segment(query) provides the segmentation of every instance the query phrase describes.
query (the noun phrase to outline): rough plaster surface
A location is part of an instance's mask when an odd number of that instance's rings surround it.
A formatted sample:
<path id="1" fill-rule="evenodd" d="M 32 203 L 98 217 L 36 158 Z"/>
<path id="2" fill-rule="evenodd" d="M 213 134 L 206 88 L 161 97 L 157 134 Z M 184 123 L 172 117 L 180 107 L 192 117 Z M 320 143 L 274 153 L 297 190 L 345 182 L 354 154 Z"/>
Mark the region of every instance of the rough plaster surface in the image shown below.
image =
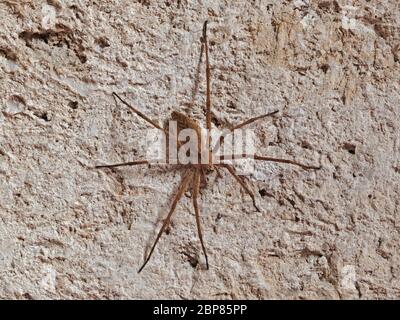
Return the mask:
<path id="1" fill-rule="evenodd" d="M 321 298 L 400 298 L 399 214 L 400 142 L 400 69 L 399 4 L 398 0 L 322 1 L 185 1 L 22 1 L 0 0 L 0 23 L 0 297 L 20 299 L 55 298 L 250 298 L 316 299 Z M 201 197 L 202 221 L 212 269 L 205 271 L 190 200 L 186 196 L 178 206 L 170 233 L 163 236 L 150 263 L 141 274 L 136 274 L 170 204 L 170 196 L 180 179 L 181 172 L 154 167 L 142 167 L 97 171 L 90 168 L 96 164 L 132 160 L 147 151 L 141 142 L 148 125 L 113 100 L 110 92 L 115 91 L 162 124 L 173 110 L 187 111 L 192 90 L 202 24 L 205 19 L 210 20 L 213 107 L 220 124 L 235 122 L 279 108 L 279 115 L 254 126 L 259 154 L 292 158 L 307 163 L 321 163 L 323 168 L 316 172 L 304 172 L 295 167 L 260 162 L 251 178 L 262 212 L 255 212 L 249 199 L 228 175 L 216 182 L 213 175 Z M 195 107 L 187 112 L 203 121 L 204 77 L 202 73 L 202 83 Z"/>

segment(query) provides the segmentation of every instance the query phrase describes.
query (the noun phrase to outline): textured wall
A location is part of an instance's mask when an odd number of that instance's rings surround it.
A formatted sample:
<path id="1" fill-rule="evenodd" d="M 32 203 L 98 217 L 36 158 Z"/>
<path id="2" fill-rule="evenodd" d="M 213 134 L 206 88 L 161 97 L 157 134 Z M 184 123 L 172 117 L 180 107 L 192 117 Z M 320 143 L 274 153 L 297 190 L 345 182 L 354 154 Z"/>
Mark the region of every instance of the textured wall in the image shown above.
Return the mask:
<path id="1" fill-rule="evenodd" d="M 400 101 L 400 9 L 398 0 L 255 1 L 104 1 L 22 1 L 0 0 L 0 298 L 294 298 L 400 298 L 400 259 L 399 255 Z M 315 173 L 284 165 L 260 162 L 251 177 L 262 212 L 255 211 L 249 198 L 227 174 L 218 180 L 212 174 L 201 198 L 202 221 L 212 269 L 206 271 L 197 236 L 191 200 L 186 196 L 178 206 L 169 234 L 163 236 L 150 262 L 141 274 L 136 274 L 170 204 L 170 197 L 180 179 L 181 171 L 146 166 L 111 170 L 92 170 L 95 164 L 133 160 L 146 152 L 142 142 L 148 125 L 120 104 L 115 104 L 110 92 L 116 91 L 152 118 L 164 122 L 172 110 L 188 111 L 192 116 L 204 121 L 204 74 L 195 108 L 189 109 L 202 25 L 207 18 L 210 22 L 209 31 L 212 72 L 213 109 L 217 125 L 232 123 L 276 109 L 281 110 L 275 118 L 253 125 L 260 154 L 296 159 L 305 163 L 321 163 L 323 168 Z"/>

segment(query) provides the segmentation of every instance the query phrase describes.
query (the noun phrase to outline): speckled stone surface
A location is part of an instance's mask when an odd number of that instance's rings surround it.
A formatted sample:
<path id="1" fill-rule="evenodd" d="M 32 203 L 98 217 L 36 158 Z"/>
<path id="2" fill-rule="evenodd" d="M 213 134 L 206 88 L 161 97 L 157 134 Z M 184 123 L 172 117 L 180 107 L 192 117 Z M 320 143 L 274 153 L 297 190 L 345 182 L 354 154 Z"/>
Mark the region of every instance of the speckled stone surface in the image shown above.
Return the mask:
<path id="1" fill-rule="evenodd" d="M 400 35 L 400 9 L 398 0 L 276 1 L 102 1 L 22 1 L 0 0 L 0 235 L 0 297 L 14 299 L 187 298 L 302 299 L 347 299 L 400 298 L 400 186 Z M 262 211 L 256 213 L 249 198 L 228 174 L 217 180 L 212 174 L 201 196 L 202 222 L 211 268 L 205 271 L 190 198 L 184 197 L 177 208 L 169 234 L 163 235 L 149 264 L 141 274 L 136 273 L 160 226 L 183 172 L 166 167 L 146 166 L 109 170 L 92 170 L 93 165 L 133 160 L 146 153 L 143 136 L 150 127 L 121 104 L 116 105 L 111 94 L 114 90 L 143 112 L 161 123 L 168 119 L 172 110 L 187 111 L 194 118 L 204 121 L 205 88 L 203 71 L 199 95 L 194 107 L 188 110 L 199 51 L 202 24 L 209 19 L 210 54 L 215 125 L 233 123 L 274 110 L 280 110 L 277 116 L 252 126 L 257 137 L 256 146 L 260 154 L 293 159 L 306 163 L 321 163 L 322 170 L 312 172 L 281 164 L 259 163 L 250 178 Z"/>

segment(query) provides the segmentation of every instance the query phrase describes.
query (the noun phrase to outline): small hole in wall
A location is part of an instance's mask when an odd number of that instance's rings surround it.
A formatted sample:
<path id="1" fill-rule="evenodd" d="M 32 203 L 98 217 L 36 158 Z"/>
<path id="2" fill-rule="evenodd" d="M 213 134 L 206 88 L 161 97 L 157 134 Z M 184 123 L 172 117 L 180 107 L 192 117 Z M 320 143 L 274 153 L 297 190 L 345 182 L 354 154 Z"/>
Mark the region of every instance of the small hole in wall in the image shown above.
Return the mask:
<path id="1" fill-rule="evenodd" d="M 31 300 L 33 300 L 33 298 L 31 294 L 29 293 L 23 293 L 22 295 L 24 299 Z"/>
<path id="2" fill-rule="evenodd" d="M 226 107 L 230 109 L 236 109 L 236 106 L 234 102 L 232 101 L 228 101 Z"/>
<path id="3" fill-rule="evenodd" d="M 96 42 L 102 49 L 110 46 L 108 39 L 105 37 L 100 37 L 96 39 Z"/>
<path id="4" fill-rule="evenodd" d="M 342 148 L 346 150 L 351 154 L 355 154 L 356 150 L 356 146 L 354 144 L 350 143 L 344 143 L 342 147 Z"/>
<path id="5" fill-rule="evenodd" d="M 51 116 L 46 112 L 35 112 L 34 115 L 39 118 L 42 119 L 47 122 L 51 121 Z"/>
<path id="6" fill-rule="evenodd" d="M 86 55 L 85 55 L 81 53 L 77 53 L 77 56 L 81 63 L 83 64 L 87 62 L 87 58 Z"/>
<path id="7" fill-rule="evenodd" d="M 307 141 L 302 141 L 301 143 L 301 147 L 305 149 L 312 149 L 312 145 Z"/>
<path id="8" fill-rule="evenodd" d="M 188 260 L 191 266 L 191 267 L 196 268 L 199 262 L 197 258 L 193 257 L 188 257 Z"/>
<path id="9" fill-rule="evenodd" d="M 330 68 L 328 64 L 324 64 L 320 66 L 320 68 L 324 73 L 328 73 L 327 72 L 329 69 Z"/>
<path id="10" fill-rule="evenodd" d="M 272 197 L 272 194 L 270 193 L 265 189 L 261 189 L 260 188 L 259 193 L 261 196 L 262 197 L 269 196 L 267 197 Z"/>
<path id="11" fill-rule="evenodd" d="M 199 261 L 197 257 L 187 252 L 183 252 L 181 253 L 187 257 L 187 260 L 190 264 L 192 268 L 196 268 L 199 263 Z"/>
<path id="12" fill-rule="evenodd" d="M 78 108 L 78 102 L 76 101 L 70 101 L 68 104 L 68 105 L 71 109 L 75 109 L 74 110 Z"/>

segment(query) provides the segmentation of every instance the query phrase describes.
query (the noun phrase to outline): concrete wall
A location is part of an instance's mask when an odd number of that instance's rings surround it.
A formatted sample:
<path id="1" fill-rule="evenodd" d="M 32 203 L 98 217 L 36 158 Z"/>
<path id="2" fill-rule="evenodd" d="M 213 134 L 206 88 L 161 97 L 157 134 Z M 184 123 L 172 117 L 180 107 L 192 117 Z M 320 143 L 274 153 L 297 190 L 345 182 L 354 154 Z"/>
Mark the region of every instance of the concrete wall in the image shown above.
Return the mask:
<path id="1" fill-rule="evenodd" d="M 399 4 L 398 0 L 276 1 L 85 1 L 21 1 L 1 0 L 0 5 L 0 259 L 0 297 L 20 299 L 41 298 L 251 298 L 308 298 L 400 298 L 399 228 L 400 160 Z M 305 171 L 289 165 L 259 162 L 250 177 L 262 212 L 255 211 L 250 198 L 226 172 L 218 180 L 212 173 L 201 197 L 202 223 L 211 269 L 205 271 L 191 200 L 187 194 L 178 205 L 169 233 L 163 235 L 148 266 L 138 275 L 138 270 L 159 229 L 183 172 L 167 166 L 143 166 L 110 170 L 92 170 L 93 165 L 133 160 L 146 153 L 144 138 L 149 126 L 121 104 L 116 105 L 111 93 L 115 91 L 151 118 L 163 123 L 173 110 L 184 111 L 204 124 L 205 82 L 203 69 L 199 95 L 194 106 L 189 107 L 199 53 L 202 24 L 207 18 L 209 25 L 213 117 L 215 125 L 223 126 L 274 110 L 280 110 L 276 116 L 251 126 L 257 136 L 256 145 L 259 154 L 298 160 L 304 163 L 323 165 L 320 171 Z"/>

